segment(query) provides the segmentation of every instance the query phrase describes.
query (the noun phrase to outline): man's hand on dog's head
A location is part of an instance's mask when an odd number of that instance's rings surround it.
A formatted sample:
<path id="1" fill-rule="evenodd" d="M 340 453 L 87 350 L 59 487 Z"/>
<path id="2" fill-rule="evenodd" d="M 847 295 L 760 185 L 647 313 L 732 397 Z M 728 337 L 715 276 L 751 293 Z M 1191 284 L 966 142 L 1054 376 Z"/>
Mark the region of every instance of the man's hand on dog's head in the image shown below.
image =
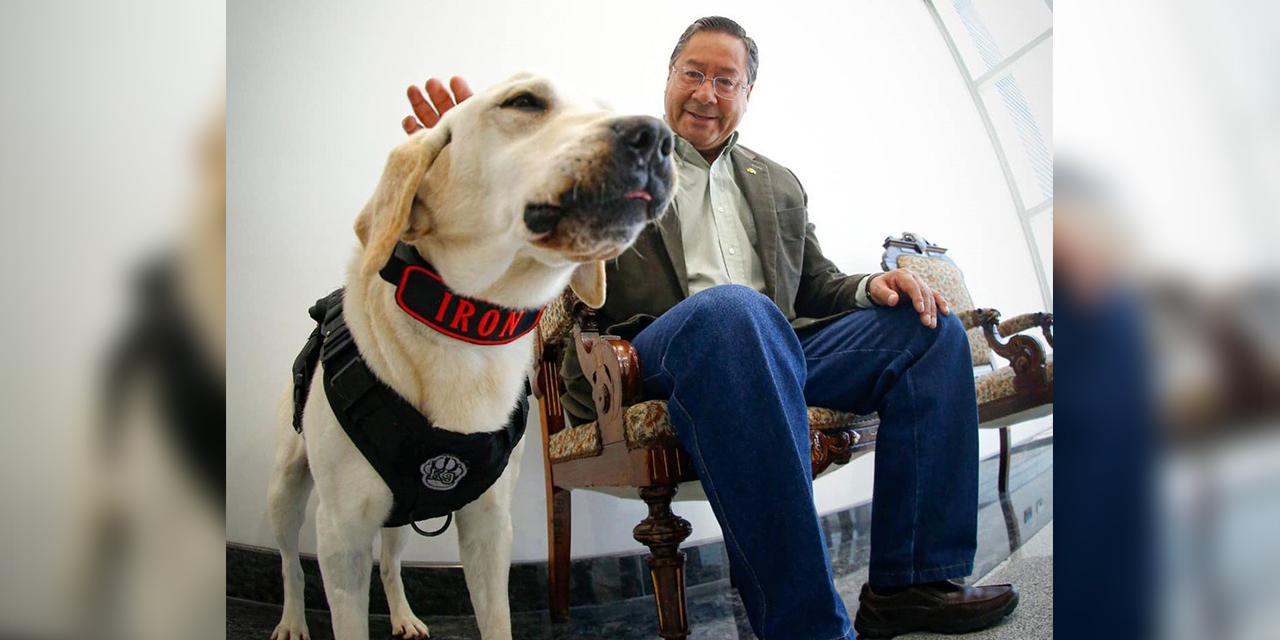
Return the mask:
<path id="1" fill-rule="evenodd" d="M 425 85 L 426 95 L 415 85 L 409 86 L 407 93 L 414 115 L 407 116 L 402 122 L 402 126 L 406 133 L 411 134 L 424 128 L 433 128 L 439 121 L 441 116 L 450 109 L 472 96 L 473 92 L 465 80 L 456 76 L 450 79 L 450 89 L 446 89 L 443 82 L 435 78 L 429 79 Z"/>
<path id="2" fill-rule="evenodd" d="M 949 305 L 940 292 L 933 291 L 924 280 L 910 270 L 901 268 L 873 276 L 868 287 L 868 294 L 874 303 L 881 306 L 897 306 L 901 294 L 908 296 L 916 310 L 920 315 L 922 324 L 931 328 L 937 328 L 937 315 L 940 311 L 944 315 L 949 314 Z"/>

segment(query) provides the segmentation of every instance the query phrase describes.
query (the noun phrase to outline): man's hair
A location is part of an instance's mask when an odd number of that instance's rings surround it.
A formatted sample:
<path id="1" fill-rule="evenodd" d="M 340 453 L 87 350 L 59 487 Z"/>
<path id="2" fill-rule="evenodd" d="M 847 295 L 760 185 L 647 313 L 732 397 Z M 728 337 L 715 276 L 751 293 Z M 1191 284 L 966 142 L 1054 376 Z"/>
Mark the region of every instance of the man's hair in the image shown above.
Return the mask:
<path id="1" fill-rule="evenodd" d="M 669 64 L 673 66 L 690 39 L 695 34 L 701 32 L 722 33 L 734 36 L 740 39 L 745 46 L 747 54 L 747 70 L 748 84 L 755 83 L 758 67 L 758 49 L 754 40 L 747 36 L 745 29 L 736 22 L 728 18 L 720 16 L 711 16 L 698 19 L 688 27 L 680 37 L 671 55 Z"/>

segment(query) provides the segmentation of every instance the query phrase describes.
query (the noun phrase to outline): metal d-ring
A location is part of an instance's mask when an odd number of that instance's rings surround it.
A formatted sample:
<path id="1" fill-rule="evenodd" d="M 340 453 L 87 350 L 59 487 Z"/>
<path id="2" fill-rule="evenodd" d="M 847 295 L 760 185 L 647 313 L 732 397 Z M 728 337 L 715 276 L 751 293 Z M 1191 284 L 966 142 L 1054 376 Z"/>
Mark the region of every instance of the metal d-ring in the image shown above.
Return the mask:
<path id="1" fill-rule="evenodd" d="M 433 532 L 428 532 L 421 529 L 417 526 L 416 522 L 410 521 L 410 526 L 419 534 L 426 537 L 435 537 L 440 535 L 445 532 L 450 525 L 452 520 L 452 511 L 446 515 L 446 523 L 437 530 Z"/>

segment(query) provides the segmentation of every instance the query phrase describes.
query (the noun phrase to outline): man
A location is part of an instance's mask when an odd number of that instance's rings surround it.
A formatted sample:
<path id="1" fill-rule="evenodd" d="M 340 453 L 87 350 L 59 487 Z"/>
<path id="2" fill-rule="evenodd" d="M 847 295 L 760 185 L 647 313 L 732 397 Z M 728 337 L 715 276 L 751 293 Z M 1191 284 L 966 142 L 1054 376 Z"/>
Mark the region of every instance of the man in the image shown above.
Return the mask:
<path id="1" fill-rule="evenodd" d="M 869 580 L 862 590 L 855 628 L 862 637 L 889 637 L 914 630 L 965 631 L 989 627 L 1015 608 L 1018 594 L 1011 586 L 965 587 L 949 581 L 971 573 L 976 542 L 977 478 L 977 414 L 968 344 L 962 324 L 948 313 L 946 301 L 909 270 L 847 277 L 823 256 L 806 211 L 807 197 L 797 178 L 786 168 L 738 144 L 736 129 L 747 109 L 758 67 L 758 48 L 737 23 L 724 17 L 700 18 L 682 34 L 670 59 L 665 94 L 665 120 L 675 133 L 680 186 L 670 212 L 641 235 L 633 248 L 608 265 L 608 300 L 597 316 L 603 329 L 631 340 L 639 353 L 647 398 L 667 399 L 673 428 L 690 455 L 722 529 L 737 588 L 757 637 L 826 640 L 854 637 L 843 602 L 835 590 L 812 494 L 807 404 L 882 416 L 877 445 Z M 455 102 L 435 79 L 426 84 L 430 103 L 415 86 L 408 93 L 416 115 L 403 121 L 406 132 L 432 125 Z M 578 422 L 594 419 L 593 405 L 575 358 L 566 358 L 564 409 Z M 471 95 L 464 81 L 450 82 L 458 101 Z"/>

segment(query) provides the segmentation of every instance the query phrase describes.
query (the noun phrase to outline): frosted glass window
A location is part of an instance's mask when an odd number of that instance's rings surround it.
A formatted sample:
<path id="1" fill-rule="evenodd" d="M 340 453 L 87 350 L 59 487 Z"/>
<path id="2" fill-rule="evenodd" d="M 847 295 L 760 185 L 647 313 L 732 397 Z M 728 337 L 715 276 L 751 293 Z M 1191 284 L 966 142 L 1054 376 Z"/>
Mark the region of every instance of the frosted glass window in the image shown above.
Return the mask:
<path id="1" fill-rule="evenodd" d="M 1033 217 L 1030 222 L 1031 229 L 1040 258 L 1048 280 L 1047 285 L 1051 295 L 1053 290 L 1053 212 L 1050 210 Z"/>
<path id="2" fill-rule="evenodd" d="M 1028 209 L 1052 196 L 1052 37 L 1039 44 L 1010 66 L 1011 73 L 980 88 L 980 94 L 1016 182 L 1024 207 Z"/>
<path id="3" fill-rule="evenodd" d="M 1052 307 L 1052 229 L 1053 167 L 1052 112 L 1053 12 L 1047 0 L 928 0 L 928 7 L 955 60 L 975 102 L 978 117 L 984 121 L 996 151 L 1021 224 L 1030 255 L 1040 264 L 1040 288 L 1046 305 Z"/>
<path id="4" fill-rule="evenodd" d="M 971 79 L 976 79 L 1052 27 L 1052 12 L 1043 0 L 935 0 L 934 5 L 955 42 Z"/>

